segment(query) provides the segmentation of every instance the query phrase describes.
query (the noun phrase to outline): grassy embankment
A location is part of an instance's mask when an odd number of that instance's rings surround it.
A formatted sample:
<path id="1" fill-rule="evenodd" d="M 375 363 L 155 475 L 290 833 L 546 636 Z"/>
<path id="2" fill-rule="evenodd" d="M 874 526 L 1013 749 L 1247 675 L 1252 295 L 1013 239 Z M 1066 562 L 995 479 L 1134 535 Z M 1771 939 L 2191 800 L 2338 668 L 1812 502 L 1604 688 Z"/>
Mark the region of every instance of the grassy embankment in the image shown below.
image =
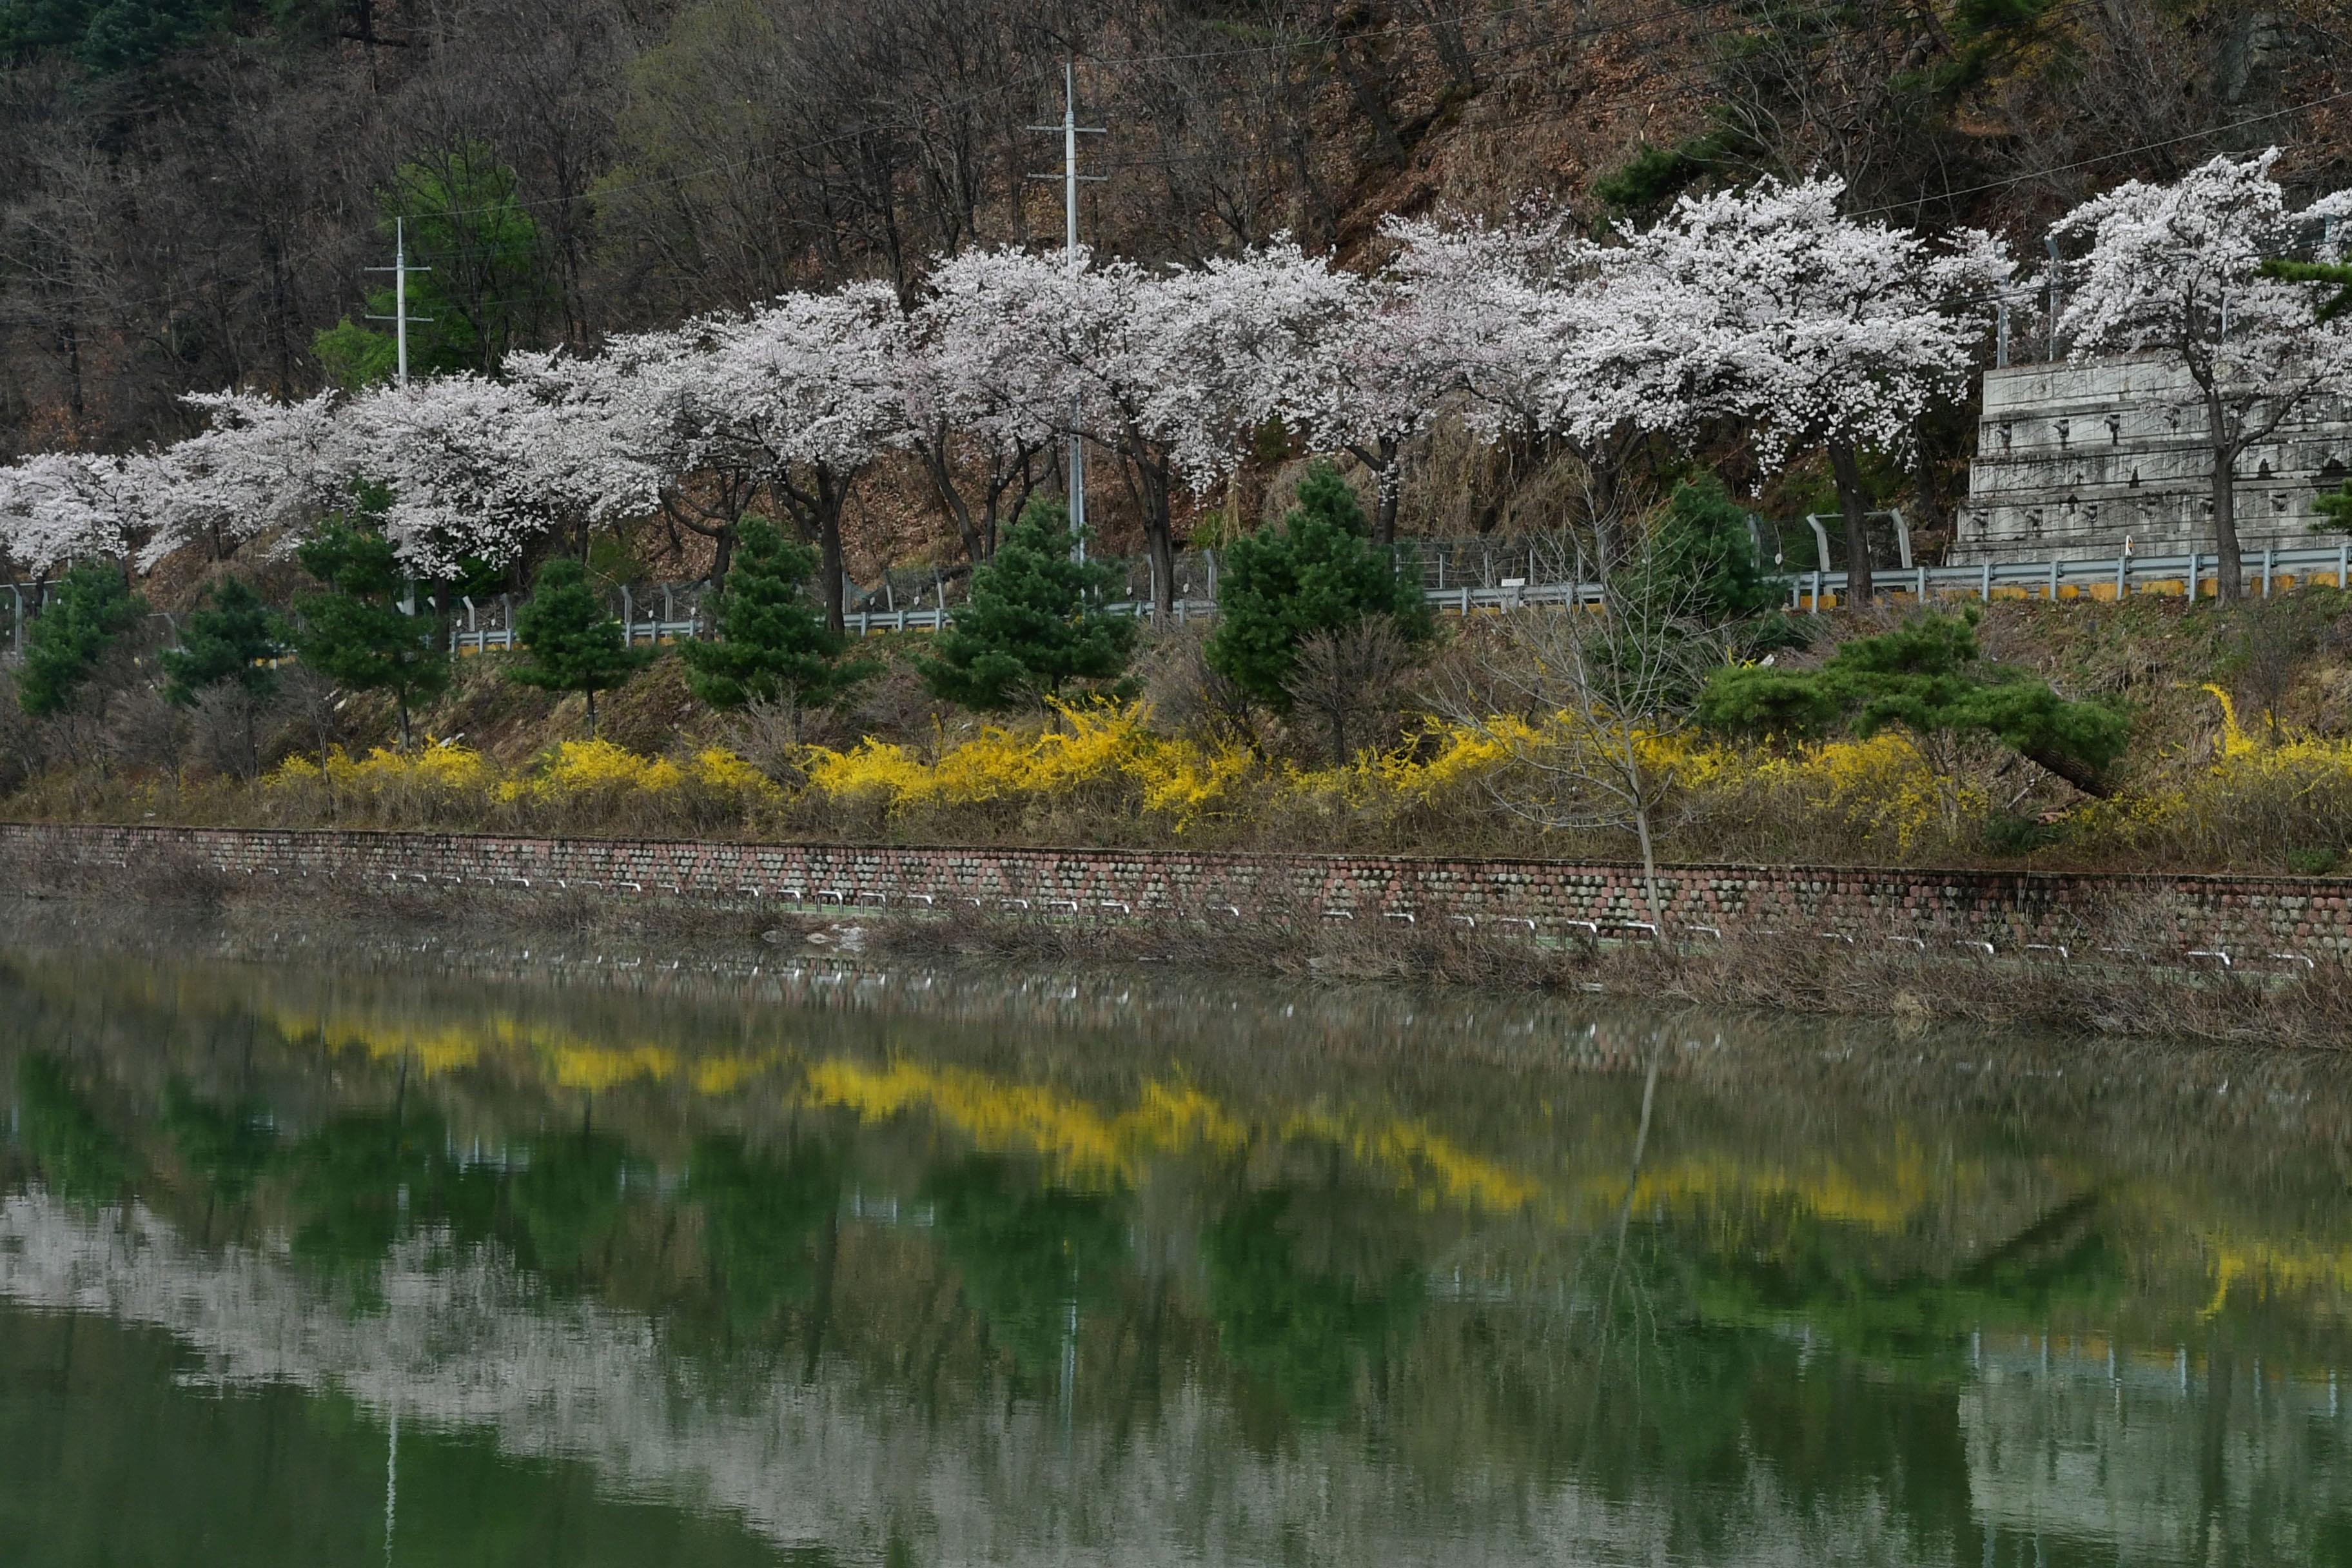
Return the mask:
<path id="1" fill-rule="evenodd" d="M 1142 703 L 990 721 L 929 701 L 899 649 L 845 712 L 719 714 L 694 701 L 670 658 L 604 701 L 604 742 L 584 744 L 578 700 L 558 702 L 501 679 L 501 655 L 466 660 L 450 695 L 423 718 L 436 743 L 406 756 L 391 749 L 391 717 L 367 700 L 294 689 L 266 719 L 261 775 L 244 779 L 198 716 L 176 716 L 132 680 L 93 712 L 0 733 L 0 813 L 19 819 L 549 831 L 578 834 L 1433 852 L 1628 859 L 1634 847 L 1624 831 L 1547 829 L 1504 807 L 1514 762 L 1476 732 L 1437 718 L 1421 690 L 1460 686 L 1497 652 L 1490 620 L 1455 629 L 1421 679 L 1378 702 L 1369 722 L 1380 743 L 1335 766 L 1317 727 L 1260 712 L 1240 726 L 1204 692 L 1197 631 L 1166 637 L 1146 653 Z M 2113 605 L 1997 604 L 1981 630 L 1987 656 L 2043 675 L 2065 696 L 2104 698 L 2130 713 L 2134 736 L 2111 799 L 2093 801 L 1991 743 L 1950 745 L 1898 733 L 1780 747 L 1685 737 L 1651 742 L 1650 762 L 1673 783 L 1660 817 L 1662 859 L 1685 860 L 2333 872 L 2352 839 L 2352 599 L 2314 589 L 2226 612 L 2147 597 Z M 1832 616 L 1811 658 L 1864 622 Z"/>

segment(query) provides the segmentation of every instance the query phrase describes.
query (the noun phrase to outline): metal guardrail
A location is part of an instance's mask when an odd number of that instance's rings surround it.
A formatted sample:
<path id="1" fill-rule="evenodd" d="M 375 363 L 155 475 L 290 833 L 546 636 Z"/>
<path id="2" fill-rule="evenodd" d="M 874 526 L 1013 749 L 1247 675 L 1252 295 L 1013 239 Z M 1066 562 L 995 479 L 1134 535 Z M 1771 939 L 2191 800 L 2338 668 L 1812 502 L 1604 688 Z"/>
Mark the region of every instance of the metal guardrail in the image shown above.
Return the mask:
<path id="1" fill-rule="evenodd" d="M 2041 561 L 1878 569 L 1873 573 L 1874 590 L 1882 594 L 1908 595 L 1923 602 L 1935 597 L 2039 597 L 2054 603 L 2066 598 L 2112 600 L 2139 591 L 2195 597 L 2219 595 L 2219 570 L 2216 557 L 2208 552 L 2172 555 L 2142 555 L 2127 552 L 2110 558 L 2053 558 Z M 2289 548 L 2267 547 L 2242 560 L 2246 585 L 2266 598 L 2281 586 L 2290 588 L 2323 578 L 2337 588 L 2352 585 L 2352 539 L 2330 544 Z M 1810 571 L 1790 579 L 1791 610 L 1819 610 L 1843 601 L 1851 584 L 1847 572 Z"/>
<path id="2" fill-rule="evenodd" d="M 2113 600 L 2137 592 L 2205 598 L 2219 594 L 2218 565 L 2212 552 L 2192 552 L 2184 554 L 2058 558 L 1958 566 L 1881 567 L 1873 573 L 1875 592 L 1892 599 L 2017 598 Z M 1500 581 L 1424 586 L 1424 598 L 1436 612 L 1461 616 L 1601 602 L 1605 590 L 1598 581 Z M 703 638 L 711 633 L 711 618 L 702 608 L 702 584 L 671 584 L 644 591 L 621 589 L 619 615 L 631 645 L 653 645 Z M 2326 544 L 2265 548 L 2244 557 L 2245 585 L 2261 596 L 2316 582 L 2352 588 L 2352 537 Z M 514 648 L 514 596 L 503 594 L 495 601 L 460 600 L 451 612 L 450 647 L 461 655 Z M 935 602 L 928 607 L 857 608 L 845 614 L 845 629 L 862 637 L 887 633 L 938 632 L 954 621 L 954 608 Z M 1790 610 L 1813 614 L 1845 602 L 1851 585 L 1847 571 L 1808 570 L 1787 577 Z M 1 584 L 7 595 L 0 600 L 0 658 L 21 657 L 24 627 L 31 617 L 37 590 L 32 584 Z M 1169 617 L 1179 626 L 1215 616 L 1214 597 L 1187 596 L 1175 600 Z M 1150 599 L 1130 597 L 1105 605 L 1110 613 L 1157 618 Z M 870 604 L 875 595 L 861 593 L 852 602 Z"/>

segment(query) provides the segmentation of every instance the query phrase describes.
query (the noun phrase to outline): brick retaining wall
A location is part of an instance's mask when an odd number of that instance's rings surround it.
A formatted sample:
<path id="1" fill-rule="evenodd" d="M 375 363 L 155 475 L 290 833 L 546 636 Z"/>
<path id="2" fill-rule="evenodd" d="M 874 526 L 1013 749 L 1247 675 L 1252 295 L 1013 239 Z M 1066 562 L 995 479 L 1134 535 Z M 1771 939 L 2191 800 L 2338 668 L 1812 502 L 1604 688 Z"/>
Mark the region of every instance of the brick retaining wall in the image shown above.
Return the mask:
<path id="1" fill-rule="evenodd" d="M 342 830 L 302 831 L 0 824 L 0 887 L 31 888 L 58 866 L 189 862 L 241 877 L 393 887 L 404 883 L 495 889 L 512 897 L 583 889 L 614 898 L 859 908 L 936 909 L 961 901 L 1105 920 L 1148 913 L 1296 912 L 1318 918 L 1523 921 L 1549 934 L 1626 931 L 1648 918 L 1638 866 L 1391 856 L 1285 856 L 1202 852 L 644 841 Z M 2242 963 L 2289 952 L 2334 965 L 2352 961 L 2352 879 L 2306 878 L 1681 865 L 1659 872 L 1666 921 L 1676 935 L 1851 932 L 1865 940 L 1990 942 L 1998 948 L 2127 940 L 2149 952 L 2224 951 Z"/>

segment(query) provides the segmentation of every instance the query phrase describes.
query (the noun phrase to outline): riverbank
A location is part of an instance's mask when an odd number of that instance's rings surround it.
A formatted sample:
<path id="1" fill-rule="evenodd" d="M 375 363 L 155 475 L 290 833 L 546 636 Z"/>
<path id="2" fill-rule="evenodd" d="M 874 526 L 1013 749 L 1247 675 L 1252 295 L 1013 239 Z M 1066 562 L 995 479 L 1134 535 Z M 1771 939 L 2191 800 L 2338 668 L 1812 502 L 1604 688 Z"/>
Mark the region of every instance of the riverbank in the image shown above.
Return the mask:
<path id="1" fill-rule="evenodd" d="M 2342 983 L 2352 943 L 2352 885 L 2337 879 L 2218 878 L 1719 867 L 1662 868 L 1654 912 L 1637 868 L 1534 861 L 561 839 L 458 835 L 0 825 L 5 883 L 26 896 L 215 910 L 277 921 L 316 918 L 535 932 L 755 938 L 794 950 L 876 949 L 908 955 L 1170 963 L 1233 973 L 1453 984 L 1508 991 L 1599 991 L 1742 1007 L 2055 1030 L 2071 1034 L 2332 1047 L 2352 1038 L 2352 989 Z"/>
<path id="2" fill-rule="evenodd" d="M 1624 824 L 1577 827 L 1505 806 L 1545 800 L 1535 752 L 1447 718 L 1425 691 L 1361 727 L 1361 747 L 1341 764 L 1318 726 L 1217 708 L 1196 628 L 1155 639 L 1141 660 L 1142 700 L 1012 717 L 967 713 L 930 700 L 900 646 L 879 648 L 888 666 L 847 710 L 714 711 L 695 700 L 673 656 L 600 702 L 601 742 L 583 741 L 584 713 L 505 678 L 503 656 L 463 660 L 448 694 L 415 721 L 433 744 L 396 751 L 389 708 L 297 680 L 251 749 L 242 726 L 181 711 L 143 689 L 118 693 L 105 713 L 27 721 L 0 685 L 0 817 L 33 823 L 138 823 L 291 830 L 357 826 L 402 832 L 1146 849 L 1618 860 L 1637 852 Z M 1978 630 L 1985 657 L 2128 712 L 2133 742 L 2110 775 L 2114 795 L 2094 801 L 1999 744 L 1885 733 L 1791 743 L 1688 734 L 1655 743 L 1647 762 L 1667 789 L 1651 825 L 1660 858 L 1685 863 L 2323 875 L 2341 868 L 2352 827 L 2352 598 L 2324 589 L 2211 614 L 2144 600 L 2105 606 L 1995 605 Z M 1455 627 L 1420 685 L 1466 689 L 1526 660 L 1499 616 Z M 1821 618 L 1812 661 L 1843 637 L 1885 631 L 1903 617 L 1890 609 Z"/>

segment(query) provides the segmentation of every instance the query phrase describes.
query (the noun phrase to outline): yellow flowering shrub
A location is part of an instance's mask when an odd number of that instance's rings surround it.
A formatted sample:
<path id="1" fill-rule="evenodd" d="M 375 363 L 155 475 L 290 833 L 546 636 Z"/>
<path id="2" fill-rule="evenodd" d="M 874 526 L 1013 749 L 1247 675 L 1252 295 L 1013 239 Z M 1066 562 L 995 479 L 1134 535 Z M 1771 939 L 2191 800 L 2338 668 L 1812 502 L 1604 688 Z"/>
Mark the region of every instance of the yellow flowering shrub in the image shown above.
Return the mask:
<path id="1" fill-rule="evenodd" d="M 468 826 L 545 822 L 565 826 L 602 821 L 621 825 L 706 827 L 782 802 L 783 791 L 744 759 L 720 747 L 707 748 L 687 762 L 643 756 L 607 741 L 565 742 L 530 767 L 508 772 L 470 748 L 444 743 L 406 755 L 379 748 L 360 760 L 331 749 L 322 761 L 290 757 L 262 779 L 264 795 L 279 814 L 337 821 L 455 822 Z"/>
<path id="2" fill-rule="evenodd" d="M 1156 731 L 1148 704 L 1108 702 L 1066 706 L 1050 727 L 991 726 L 931 753 L 871 737 L 842 751 L 814 745 L 797 752 L 790 787 L 720 746 L 681 758 L 646 757 L 606 741 L 570 742 L 512 771 L 460 744 L 287 760 L 261 781 L 271 820 L 641 832 L 801 830 L 845 807 L 868 816 L 832 820 L 833 828 L 873 832 L 889 826 L 956 835 L 1228 831 L 1297 848 L 1437 844 L 1570 854 L 1615 854 L 1615 839 L 1549 836 L 1496 805 L 1520 793 L 1534 800 L 1566 752 L 1601 741 L 1567 715 L 1427 721 L 1393 747 L 1364 752 L 1344 766 L 1310 766 Z M 1633 737 L 1642 765 L 1664 788 L 1654 824 L 1670 858 L 1937 858 L 1980 854 L 1996 757 L 1946 759 L 1899 731 L 1776 749 L 1683 732 Z M 2203 754 L 2182 752 L 2170 780 L 2076 809 L 2065 832 L 2069 857 L 2124 856 L 2149 865 L 2281 865 L 2311 870 L 2352 839 L 2352 740 L 2244 729 L 2225 692 L 2209 687 L 2220 708 L 2220 731 Z"/>
<path id="3" fill-rule="evenodd" d="M 320 763 L 299 757 L 289 758 L 262 780 L 266 797 L 274 797 L 289 808 L 304 809 L 339 819 L 349 817 L 398 823 L 418 818 L 461 815 L 479 809 L 498 785 L 497 769 L 475 749 L 443 742 L 406 754 L 381 747 L 356 760 L 340 747 L 329 750 Z"/>
<path id="4" fill-rule="evenodd" d="M 1214 748 L 1158 735 L 1149 728 L 1150 708 L 1141 703 L 1060 706 L 1060 726 L 1030 735 L 992 725 L 926 763 L 904 747 L 869 738 L 845 752 L 811 747 L 805 770 L 811 792 L 835 801 L 876 803 L 893 814 L 1003 804 L 1067 802 L 1090 795 L 1133 802 L 1145 811 L 1171 817 L 1179 827 L 1225 807 L 1231 790 L 1252 773 L 1255 759 L 1237 748 Z"/>
<path id="5" fill-rule="evenodd" d="M 659 795 L 677 789 L 685 781 L 684 770 L 666 759 L 646 758 L 607 741 L 561 742 L 535 774 L 507 779 L 499 786 L 500 799 L 510 801 L 529 796 L 557 803 L 579 795 L 636 793 Z"/>
<path id="6" fill-rule="evenodd" d="M 2176 781 L 2093 805 L 2078 814 L 2074 836 L 2085 849 L 2119 851 L 2188 864 L 2277 864 L 2284 856 L 2315 855 L 2324 863 L 2352 842 L 2352 740 L 2287 731 L 2259 740 L 2247 732 L 2227 691 L 2210 684 L 2202 689 L 2217 700 L 2221 724 L 2210 761 Z"/>

